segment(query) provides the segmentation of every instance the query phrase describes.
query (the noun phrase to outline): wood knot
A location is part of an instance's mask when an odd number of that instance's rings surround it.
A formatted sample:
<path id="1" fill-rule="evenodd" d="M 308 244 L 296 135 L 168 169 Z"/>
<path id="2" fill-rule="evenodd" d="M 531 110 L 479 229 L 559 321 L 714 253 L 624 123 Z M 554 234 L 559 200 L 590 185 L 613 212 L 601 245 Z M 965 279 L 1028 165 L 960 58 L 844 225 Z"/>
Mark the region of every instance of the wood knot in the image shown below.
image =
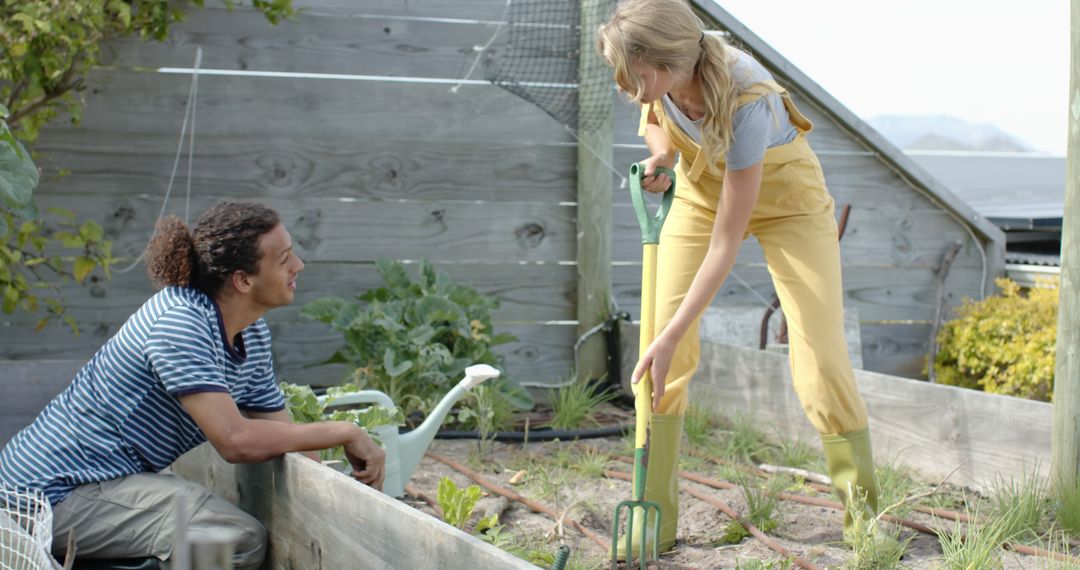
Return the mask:
<path id="1" fill-rule="evenodd" d="M 321 210 L 316 208 L 303 211 L 293 227 L 297 228 L 293 235 L 295 240 L 304 250 L 313 251 L 321 244 L 321 239 L 317 234 L 321 221 Z"/>
<path id="2" fill-rule="evenodd" d="M 518 241 L 525 249 L 532 249 L 538 247 L 545 237 L 545 229 L 539 224 L 534 222 L 530 222 L 519 227 L 515 232 Z"/>

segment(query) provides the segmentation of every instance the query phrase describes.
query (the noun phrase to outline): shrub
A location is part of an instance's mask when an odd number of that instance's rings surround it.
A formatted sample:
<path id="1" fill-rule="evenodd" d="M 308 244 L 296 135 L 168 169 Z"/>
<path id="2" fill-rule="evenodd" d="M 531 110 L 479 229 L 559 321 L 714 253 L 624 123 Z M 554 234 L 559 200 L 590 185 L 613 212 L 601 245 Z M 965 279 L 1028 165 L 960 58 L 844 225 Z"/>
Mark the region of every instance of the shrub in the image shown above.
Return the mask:
<path id="1" fill-rule="evenodd" d="M 1058 282 L 1047 282 L 1045 287 L 1032 288 L 1025 296 L 1015 282 L 1003 278 L 996 281 L 1003 294 L 975 302 L 968 300 L 957 310 L 958 318 L 945 323 L 938 336 L 940 348 L 934 365 L 940 383 L 984 390 L 988 392 L 1015 396 L 1050 402 L 1052 397 L 1055 362 L 1056 327 L 1058 315 Z"/>
<path id="2" fill-rule="evenodd" d="M 386 284 L 358 296 L 355 301 L 336 297 L 319 298 L 305 305 L 300 314 L 324 322 L 343 334 L 345 344 L 328 362 L 349 363 L 354 369 L 352 382 L 361 387 L 379 390 L 387 394 L 411 421 L 412 412 L 424 412 L 462 378 L 466 367 L 475 364 L 501 365 L 501 359 L 490 350 L 496 345 L 516 340 L 511 334 L 493 334 L 490 312 L 498 306 L 498 301 L 462 284 L 455 283 L 425 260 L 419 264 L 419 279 L 413 282 L 400 262 L 381 260 L 376 265 Z M 532 407 L 531 397 L 527 391 L 501 377 L 490 385 L 499 387 L 496 393 L 517 407 L 527 409 Z"/>

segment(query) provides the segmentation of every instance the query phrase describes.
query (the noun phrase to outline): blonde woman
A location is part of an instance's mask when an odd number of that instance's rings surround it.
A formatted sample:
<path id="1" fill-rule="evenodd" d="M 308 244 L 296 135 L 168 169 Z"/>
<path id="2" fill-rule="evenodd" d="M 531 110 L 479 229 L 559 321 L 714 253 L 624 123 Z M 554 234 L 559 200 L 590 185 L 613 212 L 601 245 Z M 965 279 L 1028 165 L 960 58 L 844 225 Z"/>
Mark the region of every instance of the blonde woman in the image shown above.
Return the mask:
<path id="1" fill-rule="evenodd" d="M 855 385 L 844 336 L 840 260 L 833 201 L 827 190 L 820 165 L 805 136 L 813 127 L 794 105 L 786 92 L 758 62 L 717 36 L 707 34 L 685 0 L 623 0 L 599 31 L 598 51 L 613 70 L 616 85 L 642 107 L 640 132 L 651 154 L 645 161 L 644 189 L 655 193 L 667 190 L 672 182 L 665 174 L 654 174 L 656 167 L 674 168 L 678 182 L 675 198 L 660 238 L 657 273 L 657 335 L 634 370 L 634 384 L 650 369 L 654 380 L 654 411 L 645 499 L 662 505 L 661 551 L 669 550 L 675 543 L 678 503 L 676 464 L 689 383 L 699 361 L 698 321 L 731 270 L 743 239 L 751 233 L 759 240 L 788 322 L 790 334 L 790 364 L 795 388 L 808 419 L 821 434 L 829 472 L 840 497 L 847 500 L 850 492 L 865 495 L 870 509 L 876 509 L 877 492 L 865 405 Z"/>

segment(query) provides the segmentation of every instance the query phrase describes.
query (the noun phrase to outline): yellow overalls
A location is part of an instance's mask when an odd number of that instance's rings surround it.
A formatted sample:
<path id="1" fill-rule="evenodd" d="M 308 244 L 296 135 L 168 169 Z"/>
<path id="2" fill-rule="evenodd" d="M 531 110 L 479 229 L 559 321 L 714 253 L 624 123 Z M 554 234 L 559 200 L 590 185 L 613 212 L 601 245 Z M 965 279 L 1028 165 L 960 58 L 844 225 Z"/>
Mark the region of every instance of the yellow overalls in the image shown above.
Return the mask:
<path id="1" fill-rule="evenodd" d="M 871 509 L 876 509 L 876 491 L 865 404 L 857 390 L 844 336 L 841 273 L 837 227 L 834 217 L 834 202 L 827 190 L 821 167 L 805 136 L 814 126 L 795 106 L 785 89 L 769 80 L 740 93 L 740 107 L 770 93 L 779 94 L 799 134 L 792 142 L 767 149 L 764 156 L 761 188 L 747 231 L 759 240 L 788 323 L 790 364 L 795 390 L 810 421 L 822 436 L 828 467 L 841 498 L 847 499 L 848 483 L 865 493 Z M 675 198 L 661 233 L 658 251 L 656 313 L 657 334 L 671 320 L 682 301 L 708 249 L 724 176 L 723 162 L 710 171 L 699 145 L 666 115 L 659 101 L 643 106 L 639 136 L 644 136 L 650 109 L 681 155 L 675 167 L 677 182 Z M 661 503 L 663 514 L 661 549 L 667 550 L 674 544 L 678 502 L 677 480 L 674 475 L 682 419 L 688 404 L 688 386 L 700 359 L 698 318 L 688 329 L 675 351 L 665 384 L 666 390 L 653 421 L 646 499 Z"/>

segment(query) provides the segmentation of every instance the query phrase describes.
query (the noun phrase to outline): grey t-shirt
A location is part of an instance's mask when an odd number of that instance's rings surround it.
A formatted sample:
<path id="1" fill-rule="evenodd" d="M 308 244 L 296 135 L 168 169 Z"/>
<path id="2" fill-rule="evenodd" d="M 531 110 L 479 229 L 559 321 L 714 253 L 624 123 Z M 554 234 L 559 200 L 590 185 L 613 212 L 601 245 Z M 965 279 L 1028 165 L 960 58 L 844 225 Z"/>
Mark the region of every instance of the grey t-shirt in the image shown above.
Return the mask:
<path id="1" fill-rule="evenodd" d="M 731 148 L 727 152 L 725 161 L 727 170 L 739 170 L 752 166 L 763 159 L 766 149 L 791 142 L 799 133 L 791 121 L 780 95 L 771 93 L 737 109 L 733 122 L 733 139 Z M 770 73 L 747 53 L 735 49 L 738 57 L 732 74 L 741 91 L 756 83 L 773 79 Z M 695 121 L 688 118 L 673 102 L 666 93 L 661 99 L 665 113 L 687 134 L 700 145 L 702 141 L 701 132 L 701 119 Z"/>

